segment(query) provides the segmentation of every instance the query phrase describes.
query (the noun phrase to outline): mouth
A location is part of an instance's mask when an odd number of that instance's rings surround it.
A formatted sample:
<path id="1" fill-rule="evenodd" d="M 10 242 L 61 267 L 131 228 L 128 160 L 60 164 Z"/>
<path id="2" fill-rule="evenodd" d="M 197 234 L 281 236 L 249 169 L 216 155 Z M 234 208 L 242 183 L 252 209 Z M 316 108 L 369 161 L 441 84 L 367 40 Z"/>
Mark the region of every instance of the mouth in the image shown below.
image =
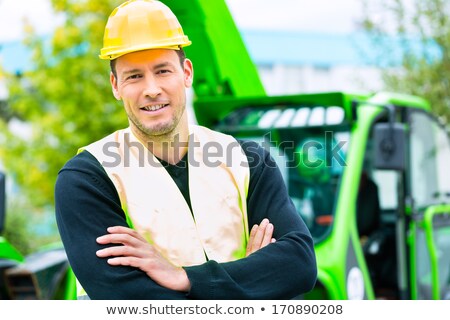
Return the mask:
<path id="1" fill-rule="evenodd" d="M 158 111 L 170 105 L 168 104 L 155 104 L 153 105 L 148 105 L 140 108 L 140 110 L 142 110 L 148 112 L 153 112 Z"/>

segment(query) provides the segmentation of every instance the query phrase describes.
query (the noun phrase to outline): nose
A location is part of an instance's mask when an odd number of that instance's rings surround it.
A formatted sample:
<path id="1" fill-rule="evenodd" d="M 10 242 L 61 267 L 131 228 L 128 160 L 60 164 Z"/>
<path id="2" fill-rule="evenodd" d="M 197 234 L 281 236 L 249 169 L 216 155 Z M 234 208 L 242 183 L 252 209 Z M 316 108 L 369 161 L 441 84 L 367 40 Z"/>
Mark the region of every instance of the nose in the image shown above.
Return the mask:
<path id="1" fill-rule="evenodd" d="M 161 88 L 158 82 L 154 77 L 150 76 L 148 76 L 147 78 L 146 76 L 145 89 L 142 93 L 146 96 L 144 97 L 156 98 L 161 92 Z"/>

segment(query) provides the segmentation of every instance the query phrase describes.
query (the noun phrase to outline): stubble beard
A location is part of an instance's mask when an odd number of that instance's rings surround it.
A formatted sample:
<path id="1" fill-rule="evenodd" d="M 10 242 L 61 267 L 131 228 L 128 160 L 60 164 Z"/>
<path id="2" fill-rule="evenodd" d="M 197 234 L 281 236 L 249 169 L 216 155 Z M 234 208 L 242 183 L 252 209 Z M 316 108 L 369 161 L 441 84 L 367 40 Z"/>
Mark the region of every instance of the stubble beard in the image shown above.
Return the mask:
<path id="1" fill-rule="evenodd" d="M 174 135 L 178 133 L 176 129 L 185 111 L 186 107 L 187 106 L 183 105 L 179 113 L 174 113 L 170 121 L 163 123 L 157 123 L 153 125 L 149 126 L 145 126 L 139 119 L 132 114 L 128 116 L 129 120 L 136 128 L 139 132 L 136 133 L 146 140 L 153 141 L 171 141 Z"/>

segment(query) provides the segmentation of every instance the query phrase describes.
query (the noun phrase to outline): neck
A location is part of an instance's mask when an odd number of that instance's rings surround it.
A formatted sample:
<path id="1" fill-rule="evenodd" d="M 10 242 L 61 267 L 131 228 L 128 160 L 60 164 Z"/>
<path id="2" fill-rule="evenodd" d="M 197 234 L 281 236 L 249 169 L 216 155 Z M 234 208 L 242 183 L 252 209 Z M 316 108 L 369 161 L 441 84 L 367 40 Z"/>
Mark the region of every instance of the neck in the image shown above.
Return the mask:
<path id="1" fill-rule="evenodd" d="M 156 139 L 151 139 L 151 142 L 147 144 L 149 147 L 149 151 L 153 153 L 156 157 L 165 161 L 171 164 L 175 164 L 179 162 L 186 154 L 188 150 L 188 138 L 189 134 L 188 130 L 183 130 L 183 132 L 179 132 L 175 134 L 166 135 L 165 137 L 157 136 Z"/>
<path id="2" fill-rule="evenodd" d="M 145 135 L 141 132 L 135 132 L 138 130 L 132 130 L 134 134 L 141 142 L 154 156 L 171 164 L 176 164 L 186 155 L 188 148 L 189 131 L 187 125 L 181 130 L 173 130 L 173 131 L 163 135 L 153 136 Z"/>

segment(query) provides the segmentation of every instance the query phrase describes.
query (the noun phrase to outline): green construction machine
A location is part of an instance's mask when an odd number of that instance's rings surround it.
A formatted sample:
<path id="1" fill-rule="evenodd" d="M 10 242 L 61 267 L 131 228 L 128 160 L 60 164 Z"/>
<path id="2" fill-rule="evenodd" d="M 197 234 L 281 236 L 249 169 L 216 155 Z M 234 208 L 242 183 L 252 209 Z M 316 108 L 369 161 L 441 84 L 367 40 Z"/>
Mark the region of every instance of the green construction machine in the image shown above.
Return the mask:
<path id="1" fill-rule="evenodd" d="M 6 210 L 6 181 L 4 173 L 0 172 L 0 300 L 4 300 L 15 299 L 19 300 L 42 299 L 72 299 L 76 298 L 75 284 L 75 278 L 71 270 L 63 247 L 60 243 L 49 245 L 34 253 L 24 256 L 9 243 L 8 240 L 1 236 L 4 229 Z"/>
<path id="2" fill-rule="evenodd" d="M 366 94 L 339 92 L 282 96 L 267 96 L 254 65 L 224 0 L 209 1 L 205 0 L 189 1 L 189 8 L 184 1 L 166 0 L 166 4 L 174 11 L 193 43 L 186 51 L 195 68 L 195 92 L 194 109 L 198 123 L 235 136 L 240 139 L 257 141 L 270 151 L 282 171 L 290 196 L 299 213 L 309 228 L 314 239 L 318 265 L 318 281 L 313 291 L 300 298 L 306 299 L 450 299 L 450 171 L 446 168 L 450 160 L 450 140 L 445 128 L 432 113 L 429 104 L 419 97 L 386 92 Z"/>

